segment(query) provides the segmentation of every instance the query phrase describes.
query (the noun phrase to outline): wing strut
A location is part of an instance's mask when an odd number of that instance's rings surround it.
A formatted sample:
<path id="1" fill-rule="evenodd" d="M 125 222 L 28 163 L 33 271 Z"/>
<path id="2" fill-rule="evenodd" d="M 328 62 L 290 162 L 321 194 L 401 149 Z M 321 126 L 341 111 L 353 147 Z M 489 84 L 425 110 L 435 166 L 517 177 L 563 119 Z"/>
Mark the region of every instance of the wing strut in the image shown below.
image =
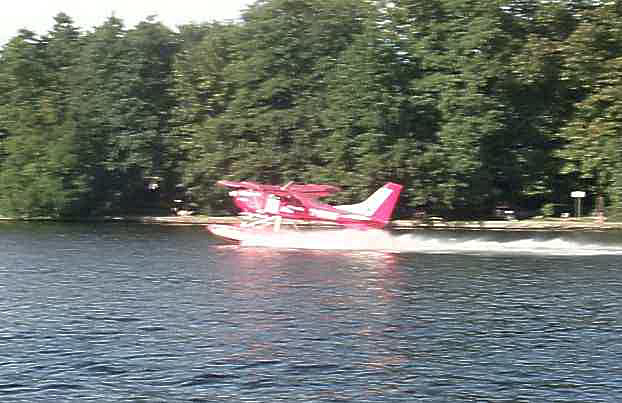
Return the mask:
<path id="1" fill-rule="evenodd" d="M 282 220 L 282 216 L 268 216 L 261 214 L 246 213 L 240 215 L 243 221 L 240 225 L 240 227 L 247 228 L 262 227 L 272 225 L 273 231 L 276 232 L 280 231 Z"/>

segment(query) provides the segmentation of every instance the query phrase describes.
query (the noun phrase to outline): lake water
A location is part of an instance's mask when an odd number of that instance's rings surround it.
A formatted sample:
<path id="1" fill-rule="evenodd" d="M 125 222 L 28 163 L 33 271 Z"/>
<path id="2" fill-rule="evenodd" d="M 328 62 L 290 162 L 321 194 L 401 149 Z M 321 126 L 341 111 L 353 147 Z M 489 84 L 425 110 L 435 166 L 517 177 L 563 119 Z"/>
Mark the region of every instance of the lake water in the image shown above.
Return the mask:
<path id="1" fill-rule="evenodd" d="M 195 401 L 258 402 L 431 402 L 482 401 L 507 402 L 622 402 L 622 233 L 412 232 L 375 237 L 358 251 L 338 250 L 340 245 L 351 246 L 353 234 L 327 233 L 323 251 L 301 239 L 280 248 L 230 245 L 208 235 L 203 228 L 113 224 L 0 223 L 0 401 L 156 402 Z"/>

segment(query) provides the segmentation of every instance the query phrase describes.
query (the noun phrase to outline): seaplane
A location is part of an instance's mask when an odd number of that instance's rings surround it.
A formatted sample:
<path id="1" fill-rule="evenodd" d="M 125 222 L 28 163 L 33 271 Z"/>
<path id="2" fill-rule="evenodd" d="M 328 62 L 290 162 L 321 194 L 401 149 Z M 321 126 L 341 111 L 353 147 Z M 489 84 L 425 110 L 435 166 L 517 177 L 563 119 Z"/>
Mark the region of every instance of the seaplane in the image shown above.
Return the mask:
<path id="1" fill-rule="evenodd" d="M 307 222 L 322 224 L 329 223 L 340 227 L 362 229 L 380 229 L 388 224 L 402 189 L 401 185 L 389 182 L 377 190 L 365 200 L 359 203 L 346 205 L 332 205 L 321 202 L 317 199 L 335 194 L 341 190 L 338 186 L 317 184 L 299 184 L 290 182 L 282 186 L 261 184 L 250 181 L 240 182 L 221 180 L 216 184 L 231 189 L 228 193 L 239 210 L 240 223 L 235 225 L 219 224 L 211 224 L 206 227 L 214 235 L 233 241 L 241 242 L 256 236 L 263 236 L 279 232 L 285 219 L 295 227 L 296 223 Z"/>

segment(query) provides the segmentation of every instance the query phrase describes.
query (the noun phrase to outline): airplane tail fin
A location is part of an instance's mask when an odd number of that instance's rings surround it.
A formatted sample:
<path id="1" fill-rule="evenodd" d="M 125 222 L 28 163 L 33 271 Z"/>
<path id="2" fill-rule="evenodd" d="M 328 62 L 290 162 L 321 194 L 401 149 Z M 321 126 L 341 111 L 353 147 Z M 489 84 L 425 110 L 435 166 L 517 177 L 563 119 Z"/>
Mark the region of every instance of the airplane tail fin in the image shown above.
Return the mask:
<path id="1" fill-rule="evenodd" d="M 348 211 L 349 212 L 369 217 L 374 221 L 380 223 L 384 226 L 389 222 L 403 185 L 389 182 L 380 188 L 364 201 L 356 204 L 336 206 L 336 208 Z"/>

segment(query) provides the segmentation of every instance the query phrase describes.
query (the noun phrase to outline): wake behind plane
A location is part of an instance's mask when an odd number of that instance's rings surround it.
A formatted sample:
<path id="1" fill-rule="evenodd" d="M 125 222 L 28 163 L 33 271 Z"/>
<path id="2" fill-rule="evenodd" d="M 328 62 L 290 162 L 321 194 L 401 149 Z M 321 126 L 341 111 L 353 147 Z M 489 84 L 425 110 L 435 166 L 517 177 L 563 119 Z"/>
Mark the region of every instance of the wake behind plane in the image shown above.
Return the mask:
<path id="1" fill-rule="evenodd" d="M 321 202 L 317 199 L 337 193 L 341 189 L 333 185 L 310 184 L 298 184 L 291 182 L 283 186 L 261 184 L 249 181 L 238 182 L 222 180 L 216 184 L 232 189 L 229 193 L 235 204 L 241 211 L 242 224 L 236 225 L 228 225 L 212 224 L 207 226 L 208 230 L 218 236 L 237 241 L 243 241 L 251 237 L 280 231 L 282 220 L 286 219 L 294 222 L 325 222 L 348 228 L 367 229 L 384 227 L 388 224 L 402 188 L 399 184 L 388 182 L 365 200 L 357 204 L 341 205 L 332 205 Z"/>

